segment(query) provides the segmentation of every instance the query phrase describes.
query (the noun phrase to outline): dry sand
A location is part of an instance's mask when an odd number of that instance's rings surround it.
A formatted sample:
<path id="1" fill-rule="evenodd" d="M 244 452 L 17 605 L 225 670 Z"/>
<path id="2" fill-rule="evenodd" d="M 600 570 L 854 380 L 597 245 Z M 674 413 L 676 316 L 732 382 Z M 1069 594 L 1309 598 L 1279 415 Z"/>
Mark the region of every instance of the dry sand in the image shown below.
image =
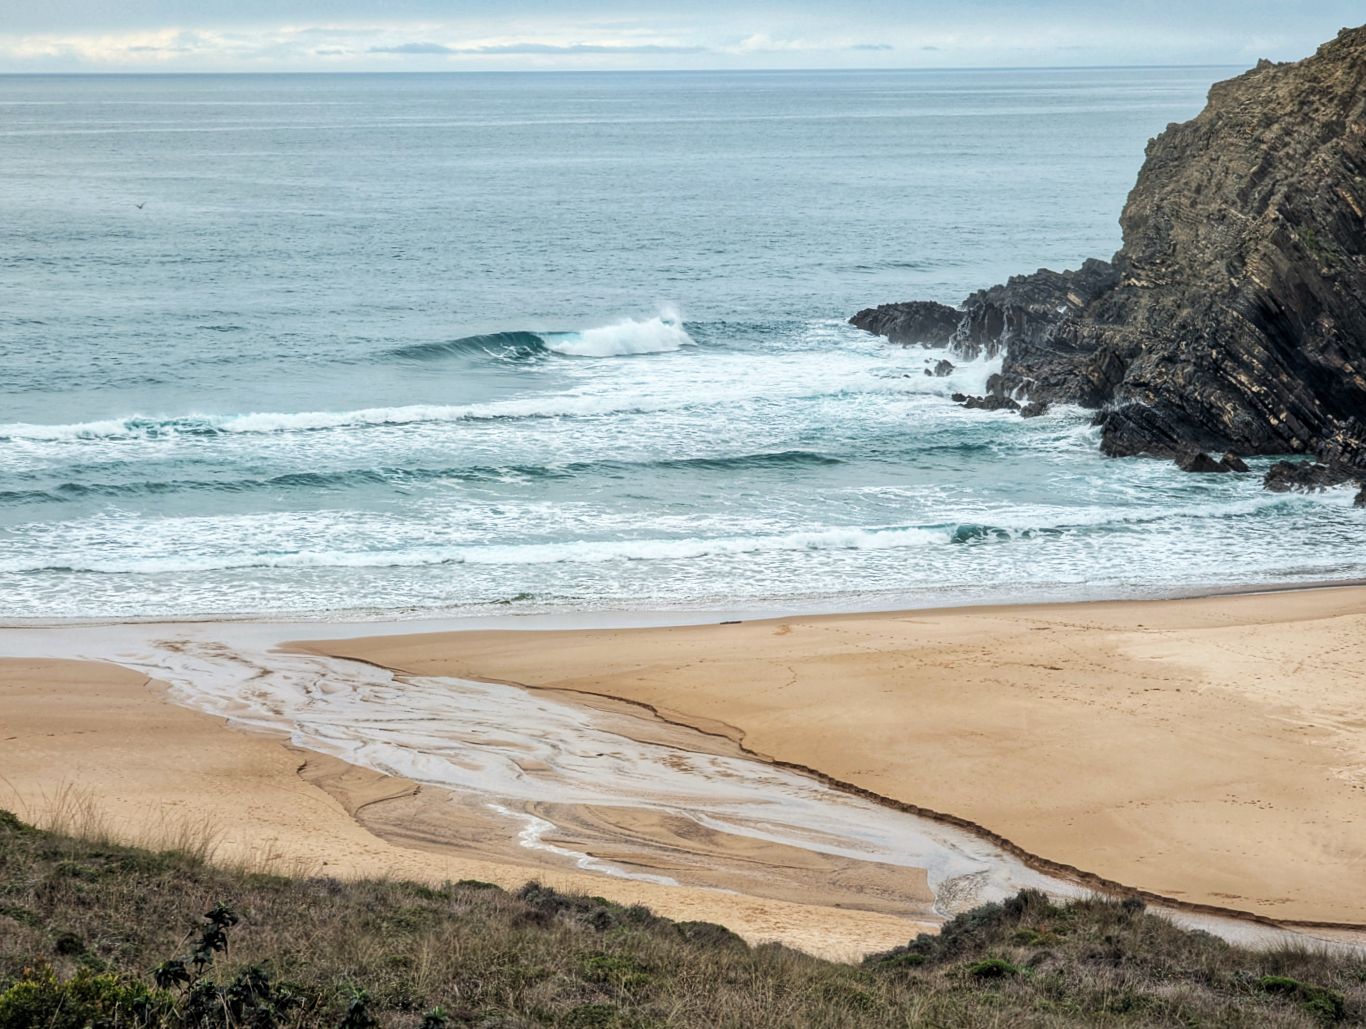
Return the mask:
<path id="1" fill-rule="evenodd" d="M 85 661 L 0 659 L 0 804 L 39 824 L 61 819 L 125 842 L 149 845 L 195 845 L 211 839 L 215 860 L 241 863 L 253 869 L 342 877 L 385 876 L 436 882 L 472 877 L 515 889 L 530 879 L 627 903 L 642 903 L 673 919 L 723 922 L 753 941 L 778 940 L 822 956 L 845 960 L 901 942 L 928 925 L 888 914 L 625 881 L 510 862 L 480 859 L 482 827 L 450 821 L 451 805 L 441 805 L 445 847 L 402 840 L 403 832 L 421 834 L 421 812 L 433 808 L 431 792 L 418 793 L 412 783 L 351 766 L 328 756 L 294 749 L 278 738 L 229 729 L 222 720 L 172 704 L 160 684 L 116 665 Z M 364 827 L 392 828 L 393 838 L 382 838 Z M 469 848 L 461 848 L 460 831 L 469 832 Z"/>
<path id="2" fill-rule="evenodd" d="M 1168 601 L 1026 606 L 800 618 L 690 627 L 567 631 L 485 631 L 378 637 L 307 644 L 318 653 L 362 659 L 408 674 L 488 679 L 621 698 L 651 706 L 667 718 L 733 738 L 760 755 L 814 769 L 887 798 L 958 816 L 997 832 L 1031 853 L 1163 896 L 1294 921 L 1366 924 L 1366 894 L 1356 888 L 1366 859 L 1366 588 L 1346 588 Z"/>

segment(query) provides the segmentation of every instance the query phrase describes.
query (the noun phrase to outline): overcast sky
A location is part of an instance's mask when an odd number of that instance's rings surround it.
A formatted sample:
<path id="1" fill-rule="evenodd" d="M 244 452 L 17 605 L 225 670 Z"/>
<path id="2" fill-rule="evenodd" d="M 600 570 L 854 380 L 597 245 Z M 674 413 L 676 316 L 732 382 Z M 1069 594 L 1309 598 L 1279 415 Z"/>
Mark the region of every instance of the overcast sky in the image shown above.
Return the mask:
<path id="1" fill-rule="evenodd" d="M 444 70 L 995 67 L 1134 64 L 1249 64 L 1263 56 L 1278 60 L 1303 57 L 1342 27 L 1366 21 L 1363 0 L 1272 2 L 1268 0 L 1131 0 L 1113 4 L 1087 0 L 792 0 L 679 0 L 645 3 L 616 0 L 132 0 L 0 0 L 0 71 L 427 71 Z"/>

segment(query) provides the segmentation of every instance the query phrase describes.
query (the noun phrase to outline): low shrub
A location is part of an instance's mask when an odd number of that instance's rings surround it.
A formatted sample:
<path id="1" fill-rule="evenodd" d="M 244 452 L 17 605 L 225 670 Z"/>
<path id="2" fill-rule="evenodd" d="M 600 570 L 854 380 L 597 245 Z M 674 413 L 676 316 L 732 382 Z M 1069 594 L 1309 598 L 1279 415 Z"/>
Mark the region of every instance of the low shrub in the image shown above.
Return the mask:
<path id="1" fill-rule="evenodd" d="M 997 957 L 989 957 L 973 963 L 967 967 L 967 973 L 978 979 L 998 979 L 1012 977 L 1021 974 L 1021 969 L 1010 961 Z"/>

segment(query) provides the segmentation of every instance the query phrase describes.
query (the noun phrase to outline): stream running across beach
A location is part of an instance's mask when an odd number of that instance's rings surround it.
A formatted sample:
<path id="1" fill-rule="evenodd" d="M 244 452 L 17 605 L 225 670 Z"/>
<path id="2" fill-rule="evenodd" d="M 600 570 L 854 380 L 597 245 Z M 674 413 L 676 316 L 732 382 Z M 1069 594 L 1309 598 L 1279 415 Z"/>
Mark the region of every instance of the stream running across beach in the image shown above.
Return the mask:
<path id="1" fill-rule="evenodd" d="M 155 624 L 15 629 L 0 637 L 0 656 L 54 656 L 112 661 L 164 682 L 179 704 L 225 719 L 232 728 L 285 738 L 305 756 L 313 752 L 422 787 L 417 793 L 389 787 L 352 814 L 368 830 L 404 846 L 450 851 L 460 855 L 670 886 L 676 885 L 894 915 L 928 928 L 963 910 L 1033 887 L 1058 898 L 1086 895 L 1087 887 L 1037 871 L 978 833 L 838 789 L 801 772 L 771 764 L 714 735 L 660 719 L 642 707 L 577 694 L 456 678 L 400 676 L 370 664 L 297 651 L 288 642 L 305 624 Z M 1160 905 L 1153 907 L 1178 923 L 1261 947 L 1314 938 L 1326 945 L 1357 945 L 1328 932 L 1288 928 Z M 337 625 L 341 632 L 360 632 L 367 625 Z M 328 790 L 326 775 L 310 781 Z"/>
<path id="2" fill-rule="evenodd" d="M 1171 593 L 1180 589 L 1357 578 L 1366 573 L 1363 519 L 1346 490 L 1302 497 L 1263 493 L 1257 476 L 1185 476 L 1166 462 L 1103 459 L 1086 412 L 1061 409 L 1034 420 L 957 408 L 949 394 L 981 389 L 993 366 L 968 362 L 945 378 L 926 374 L 943 353 L 887 346 L 843 323 L 865 305 L 920 296 L 952 302 L 1017 270 L 1110 255 L 1120 242 L 1116 218 L 1151 135 L 1196 111 L 1223 68 L 928 72 L 0 78 L 0 261 L 6 286 L 0 328 L 0 619 L 403 616 L 448 612 L 884 606 Z"/>

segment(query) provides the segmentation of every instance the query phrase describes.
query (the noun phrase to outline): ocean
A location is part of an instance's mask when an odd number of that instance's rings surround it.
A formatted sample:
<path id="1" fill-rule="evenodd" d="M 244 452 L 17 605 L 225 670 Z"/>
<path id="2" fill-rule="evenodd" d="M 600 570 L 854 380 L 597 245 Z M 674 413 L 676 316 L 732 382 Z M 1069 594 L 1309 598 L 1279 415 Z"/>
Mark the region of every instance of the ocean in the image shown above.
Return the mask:
<path id="1" fill-rule="evenodd" d="M 1363 577 L 1362 513 L 1345 490 L 1306 496 L 1264 493 L 1258 475 L 1187 476 L 1163 461 L 1102 458 L 1087 411 L 1060 409 L 1035 420 L 961 409 L 948 394 L 982 389 L 992 363 L 964 363 L 945 379 L 925 374 L 944 352 L 890 346 L 844 323 L 859 307 L 917 297 L 952 302 L 1012 274 L 1110 256 L 1120 243 L 1117 216 L 1153 134 L 1196 113 L 1221 67 L 1036 71 L 0 77 L 0 618 L 358 617 L 535 611 L 832 609 L 1117 596 Z"/>

